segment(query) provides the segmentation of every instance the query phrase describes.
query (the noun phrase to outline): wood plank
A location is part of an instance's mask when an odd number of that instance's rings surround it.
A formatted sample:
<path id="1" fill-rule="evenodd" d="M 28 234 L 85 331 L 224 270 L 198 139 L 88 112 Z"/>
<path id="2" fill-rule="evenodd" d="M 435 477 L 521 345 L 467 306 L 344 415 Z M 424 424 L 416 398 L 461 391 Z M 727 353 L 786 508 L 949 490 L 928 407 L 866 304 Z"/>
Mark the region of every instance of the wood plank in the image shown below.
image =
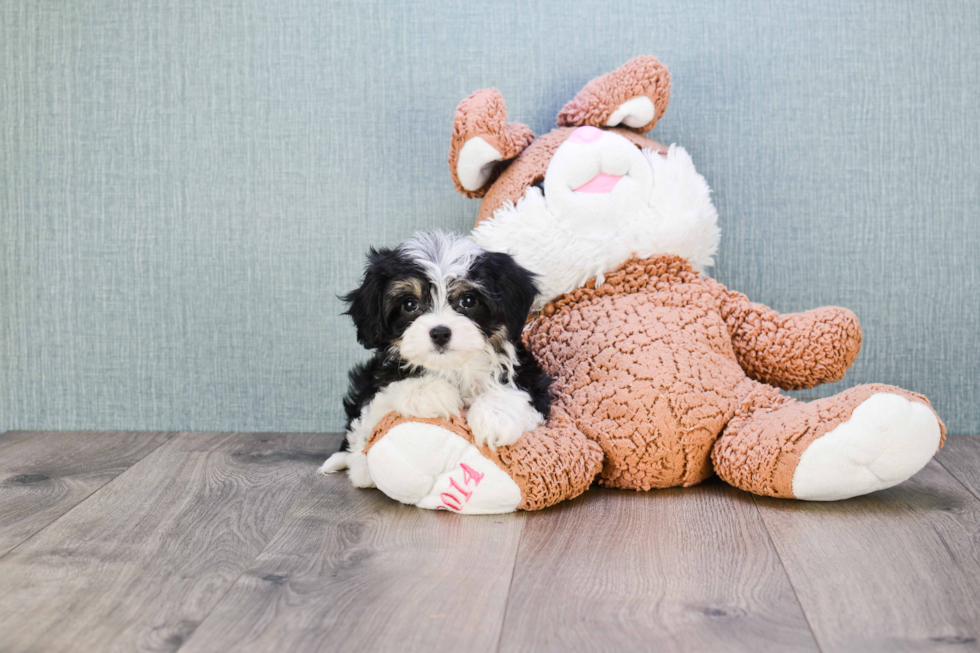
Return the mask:
<path id="1" fill-rule="evenodd" d="M 980 498 L 980 436 L 949 436 L 943 448 L 936 456 L 936 460 L 953 476 L 971 492 L 975 497 Z"/>
<path id="2" fill-rule="evenodd" d="M 820 646 L 824 653 L 842 651 L 868 652 L 978 650 L 980 638 L 980 502 L 933 460 L 924 470 L 900 486 L 847 501 L 827 503 L 809 503 L 757 498 L 761 513 Z"/>
<path id="3" fill-rule="evenodd" d="M 422 510 L 396 503 L 375 490 L 357 490 L 341 475 L 326 476 L 287 524 L 190 639 L 180 653 L 210 651 L 287 651 L 294 653 L 321 651 L 495 651 L 523 521 L 524 513 L 493 516 L 466 516 Z"/>
<path id="4" fill-rule="evenodd" d="M 0 557 L 45 527 L 171 438 L 174 433 L 152 432 L 103 432 L 11 431 L 0 435 Z"/>
<path id="5" fill-rule="evenodd" d="M 315 469 L 336 446 L 339 436 L 284 434 L 216 434 L 182 433 L 137 463 L 89 499 L 0 560 L 0 650 L 73 651 L 175 651 L 269 541 L 318 480 Z"/>
<path id="6" fill-rule="evenodd" d="M 701 486 L 640 493 L 596 489 L 578 499 L 527 517 L 505 621 L 501 651 L 799 651 L 816 651 L 814 641 L 750 496 L 715 481 Z"/>

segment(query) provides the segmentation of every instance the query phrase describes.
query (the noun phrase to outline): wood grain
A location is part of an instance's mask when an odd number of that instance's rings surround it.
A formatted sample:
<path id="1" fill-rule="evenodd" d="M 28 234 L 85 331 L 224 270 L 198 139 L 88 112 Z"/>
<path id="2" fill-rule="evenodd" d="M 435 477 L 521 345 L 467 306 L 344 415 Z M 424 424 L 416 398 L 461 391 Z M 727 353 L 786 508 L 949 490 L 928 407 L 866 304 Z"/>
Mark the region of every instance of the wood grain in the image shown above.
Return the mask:
<path id="1" fill-rule="evenodd" d="M 980 439 L 953 438 L 923 472 L 897 488 L 845 502 L 807 503 L 752 497 L 715 481 L 693 488 L 644 493 L 593 490 L 576 500 L 539 513 L 467 518 L 401 506 L 373 490 L 354 490 L 343 476 L 316 477 L 314 469 L 336 446 L 338 436 L 310 435 L 20 432 L 0 435 L 0 537 L 16 543 L 0 560 L 0 651 L 291 651 L 457 651 L 790 650 L 869 651 L 980 650 Z"/>
<path id="2" fill-rule="evenodd" d="M 294 653 L 321 651 L 460 651 L 471 653 L 496 650 L 517 548 L 525 517 L 523 513 L 494 516 L 467 516 L 427 511 L 396 503 L 375 490 L 355 490 L 342 475 L 327 476 L 187 643 L 180 653 L 278 651 Z"/>
<path id="3" fill-rule="evenodd" d="M 0 557 L 65 513 L 172 437 L 174 433 L 144 432 L 94 432 L 12 431 L 0 435 Z"/>
<path id="4" fill-rule="evenodd" d="M 822 651 L 868 652 L 978 650 L 980 637 L 980 502 L 933 460 L 922 472 L 898 487 L 843 502 L 809 503 L 757 498 L 761 513 Z"/>
<path id="5" fill-rule="evenodd" d="M 716 482 L 696 487 L 640 493 L 594 489 L 579 499 L 527 517 L 505 621 L 501 651 L 686 651 L 739 650 L 756 651 L 813 651 L 817 648 L 750 496 Z"/>
<path id="6" fill-rule="evenodd" d="M 146 457 L 85 502 L 0 560 L 0 650 L 67 651 L 175 651 L 184 642 L 317 482 L 316 467 L 336 446 L 337 436 L 182 433 Z"/>
<path id="7" fill-rule="evenodd" d="M 942 450 L 936 455 L 936 459 L 941 465 L 976 497 L 980 500 L 980 436 L 949 436 Z"/>

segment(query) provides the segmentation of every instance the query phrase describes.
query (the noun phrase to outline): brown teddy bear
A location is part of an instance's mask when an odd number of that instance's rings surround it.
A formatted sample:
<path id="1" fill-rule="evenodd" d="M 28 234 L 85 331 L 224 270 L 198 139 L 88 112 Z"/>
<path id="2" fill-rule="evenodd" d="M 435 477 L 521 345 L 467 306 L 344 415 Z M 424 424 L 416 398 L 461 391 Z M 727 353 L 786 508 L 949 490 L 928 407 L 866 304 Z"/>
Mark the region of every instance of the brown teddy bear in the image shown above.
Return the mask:
<path id="1" fill-rule="evenodd" d="M 716 472 L 725 482 L 755 494 L 811 500 L 840 500 L 896 485 L 920 470 L 942 444 L 945 428 L 924 396 L 879 383 L 860 386 L 809 404 L 781 395 L 779 389 L 801 389 L 841 379 L 861 349 L 861 329 L 850 310 L 830 306 L 784 316 L 729 289 L 699 272 L 712 264 L 720 234 L 709 188 L 682 147 L 665 147 L 642 136 L 662 117 L 670 96 L 670 75 L 654 57 L 640 57 L 591 82 L 558 114 L 558 128 L 535 140 L 527 126 L 507 122 L 504 101 L 495 89 L 478 91 L 458 105 L 448 163 L 458 191 L 483 199 L 473 237 L 485 249 L 508 252 L 537 275 L 541 292 L 523 339 L 552 378 L 554 401 L 550 422 L 498 451 L 474 445 L 463 415 L 446 420 L 406 419 L 392 413 L 379 423 L 365 449 L 372 481 L 391 498 L 422 507 L 476 514 L 539 509 L 584 492 L 594 480 L 605 486 L 635 490 L 695 485 Z"/>

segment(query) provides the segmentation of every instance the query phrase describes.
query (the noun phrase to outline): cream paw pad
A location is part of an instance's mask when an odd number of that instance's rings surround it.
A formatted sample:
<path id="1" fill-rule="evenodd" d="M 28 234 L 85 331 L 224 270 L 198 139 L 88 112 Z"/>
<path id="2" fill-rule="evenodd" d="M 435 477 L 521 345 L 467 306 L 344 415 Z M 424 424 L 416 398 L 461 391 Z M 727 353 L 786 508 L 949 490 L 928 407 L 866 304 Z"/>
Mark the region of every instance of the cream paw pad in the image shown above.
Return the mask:
<path id="1" fill-rule="evenodd" d="M 568 427 L 548 430 L 541 428 L 524 434 L 516 444 L 493 450 L 486 446 L 478 447 L 463 418 L 437 419 L 406 418 L 391 412 L 379 422 L 364 450 L 371 477 L 378 489 L 392 499 L 422 508 L 455 512 L 462 514 L 495 514 L 542 508 L 579 494 L 588 488 L 601 467 L 601 451 L 597 445 Z"/>
<path id="2" fill-rule="evenodd" d="M 508 475 L 487 458 L 483 456 L 475 446 L 456 433 L 439 425 L 420 421 L 416 422 L 403 422 L 394 427 L 368 450 L 367 459 L 372 478 L 379 489 L 394 500 L 428 509 L 440 509 L 467 514 L 495 514 L 515 511 L 521 500 L 520 488 Z"/>
<path id="3" fill-rule="evenodd" d="M 840 500 L 892 487 L 908 479 L 926 465 L 940 446 L 942 436 L 939 420 L 927 404 L 916 402 L 894 393 L 879 392 L 866 399 L 855 408 L 850 418 L 812 443 L 801 455 L 793 477 L 793 493 L 796 498 L 806 500 Z"/>

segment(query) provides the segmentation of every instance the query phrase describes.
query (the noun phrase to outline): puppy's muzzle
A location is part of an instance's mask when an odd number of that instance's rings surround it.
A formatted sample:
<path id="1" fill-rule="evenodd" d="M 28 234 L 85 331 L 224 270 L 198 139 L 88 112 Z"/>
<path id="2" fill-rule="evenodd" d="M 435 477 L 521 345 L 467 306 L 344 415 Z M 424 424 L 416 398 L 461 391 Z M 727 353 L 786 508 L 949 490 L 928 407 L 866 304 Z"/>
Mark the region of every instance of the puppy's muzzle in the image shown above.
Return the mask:
<path id="1" fill-rule="evenodd" d="M 450 328 L 444 325 L 440 325 L 432 328 L 429 333 L 431 340 L 436 347 L 443 348 L 447 346 L 452 336 L 452 332 Z"/>

